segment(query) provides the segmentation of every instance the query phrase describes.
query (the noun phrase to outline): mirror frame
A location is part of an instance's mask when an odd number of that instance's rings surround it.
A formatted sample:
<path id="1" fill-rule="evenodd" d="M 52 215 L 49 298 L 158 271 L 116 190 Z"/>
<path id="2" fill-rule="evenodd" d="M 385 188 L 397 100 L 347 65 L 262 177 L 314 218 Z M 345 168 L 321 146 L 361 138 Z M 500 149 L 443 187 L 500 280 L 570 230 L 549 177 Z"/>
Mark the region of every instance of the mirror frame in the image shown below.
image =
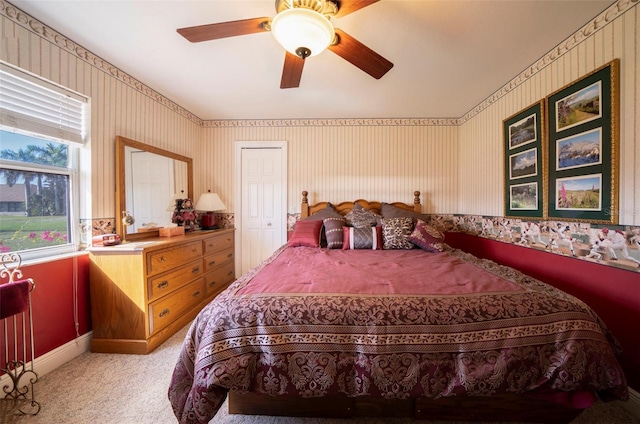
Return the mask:
<path id="1" fill-rule="evenodd" d="M 126 229 L 122 222 L 122 211 L 127 211 L 126 198 L 125 151 L 126 147 L 130 147 L 181 161 L 186 162 L 187 166 L 187 181 L 188 197 L 193 200 L 193 162 L 192 158 L 188 157 L 156 147 L 120 136 L 116 136 L 116 214 L 115 225 L 116 231 L 121 237 L 123 241 L 128 240 L 133 240 L 159 236 L 159 231 L 149 231 L 142 233 L 133 233 L 127 234 Z"/>

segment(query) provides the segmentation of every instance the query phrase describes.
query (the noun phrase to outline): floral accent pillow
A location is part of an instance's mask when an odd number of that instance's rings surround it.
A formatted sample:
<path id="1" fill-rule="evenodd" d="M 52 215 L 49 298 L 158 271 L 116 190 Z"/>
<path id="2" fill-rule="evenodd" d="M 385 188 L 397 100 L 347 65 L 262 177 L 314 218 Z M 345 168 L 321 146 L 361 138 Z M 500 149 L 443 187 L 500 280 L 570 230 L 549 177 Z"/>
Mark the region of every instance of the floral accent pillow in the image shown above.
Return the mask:
<path id="1" fill-rule="evenodd" d="M 435 253 L 444 251 L 445 247 L 444 240 L 444 234 L 432 226 L 423 221 L 418 218 L 414 229 L 409 238 L 410 242 L 423 249 Z"/>
<path id="2" fill-rule="evenodd" d="M 343 229 L 343 243 L 342 250 L 361 249 L 381 250 L 383 246 L 381 226 L 358 228 L 345 226 Z"/>
<path id="3" fill-rule="evenodd" d="M 346 223 L 349 227 L 361 228 L 372 227 L 380 224 L 381 216 L 373 212 L 362 207 L 359 203 L 354 204 L 354 208 L 345 215 Z"/>
<path id="4" fill-rule="evenodd" d="M 413 249 L 414 245 L 410 242 L 408 237 L 412 233 L 413 227 L 413 218 L 409 217 L 400 217 L 396 218 L 382 218 L 382 228 L 384 245 L 384 249 Z"/>
<path id="5" fill-rule="evenodd" d="M 343 228 L 345 225 L 345 219 L 342 217 L 333 217 L 329 218 L 325 218 L 323 221 L 324 225 L 324 232 L 326 237 L 327 245 L 327 249 L 342 249 L 343 245 Z"/>

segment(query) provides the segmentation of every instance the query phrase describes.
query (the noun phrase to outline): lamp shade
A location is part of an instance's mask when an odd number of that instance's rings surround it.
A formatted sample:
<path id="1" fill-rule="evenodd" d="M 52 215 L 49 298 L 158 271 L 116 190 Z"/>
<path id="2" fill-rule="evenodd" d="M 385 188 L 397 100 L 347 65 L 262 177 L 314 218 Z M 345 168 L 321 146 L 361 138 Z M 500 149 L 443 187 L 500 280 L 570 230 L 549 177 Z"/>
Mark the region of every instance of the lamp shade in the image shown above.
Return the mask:
<path id="1" fill-rule="evenodd" d="M 198 200 L 195 207 L 196 211 L 203 211 L 207 212 L 212 211 L 217 211 L 226 209 L 226 207 L 219 197 L 216 193 L 207 192 L 202 194 Z"/>
<path id="2" fill-rule="evenodd" d="M 332 43 L 335 36 L 335 32 L 333 26 L 325 16 L 313 10 L 304 8 L 294 8 L 283 10 L 274 17 L 271 24 L 271 31 L 276 39 L 288 52 L 302 57 L 299 49 L 308 50 L 304 57 L 309 56 L 314 56 L 322 52 Z"/>

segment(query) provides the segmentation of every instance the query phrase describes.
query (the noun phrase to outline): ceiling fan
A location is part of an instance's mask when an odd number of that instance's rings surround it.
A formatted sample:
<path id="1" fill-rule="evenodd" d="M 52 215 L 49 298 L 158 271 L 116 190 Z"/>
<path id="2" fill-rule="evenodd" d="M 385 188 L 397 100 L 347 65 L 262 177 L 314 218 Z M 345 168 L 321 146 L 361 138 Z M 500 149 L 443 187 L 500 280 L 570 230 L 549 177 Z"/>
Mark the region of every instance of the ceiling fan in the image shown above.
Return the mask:
<path id="1" fill-rule="evenodd" d="M 273 18 L 264 17 L 216 23 L 177 29 L 177 32 L 191 42 L 199 42 L 242 35 L 271 31 L 278 42 L 285 48 L 286 52 L 280 88 L 295 88 L 299 86 L 305 59 L 318 54 L 327 49 L 337 54 L 374 78 L 379 79 L 393 67 L 392 63 L 340 29 L 334 28 L 329 19 L 336 17 L 342 17 L 377 2 L 378 0 L 275 0 L 276 14 Z"/>

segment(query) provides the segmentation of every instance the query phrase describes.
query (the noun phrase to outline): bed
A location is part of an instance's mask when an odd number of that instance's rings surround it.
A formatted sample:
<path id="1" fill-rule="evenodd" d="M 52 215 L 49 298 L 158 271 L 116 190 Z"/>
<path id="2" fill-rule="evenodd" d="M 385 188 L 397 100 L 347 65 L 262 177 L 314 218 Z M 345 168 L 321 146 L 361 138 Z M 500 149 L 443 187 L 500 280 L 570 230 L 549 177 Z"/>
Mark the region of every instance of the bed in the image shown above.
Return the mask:
<path id="1" fill-rule="evenodd" d="M 173 373 L 168 393 L 175 415 L 181 423 L 209 423 L 228 396 L 230 413 L 296 416 L 348 417 L 353 416 L 404 416 L 433 420 L 568 422 L 597 400 L 628 399 L 626 379 L 617 359 L 620 347 L 600 318 L 584 303 L 561 291 L 514 270 L 446 246 L 444 235 L 421 214 L 420 192 L 414 192 L 414 204 L 355 201 L 335 205 L 325 202 L 309 205 L 307 192 L 303 192 L 301 215 L 288 242 L 257 267 L 242 276 L 201 311 L 188 331 Z"/>

